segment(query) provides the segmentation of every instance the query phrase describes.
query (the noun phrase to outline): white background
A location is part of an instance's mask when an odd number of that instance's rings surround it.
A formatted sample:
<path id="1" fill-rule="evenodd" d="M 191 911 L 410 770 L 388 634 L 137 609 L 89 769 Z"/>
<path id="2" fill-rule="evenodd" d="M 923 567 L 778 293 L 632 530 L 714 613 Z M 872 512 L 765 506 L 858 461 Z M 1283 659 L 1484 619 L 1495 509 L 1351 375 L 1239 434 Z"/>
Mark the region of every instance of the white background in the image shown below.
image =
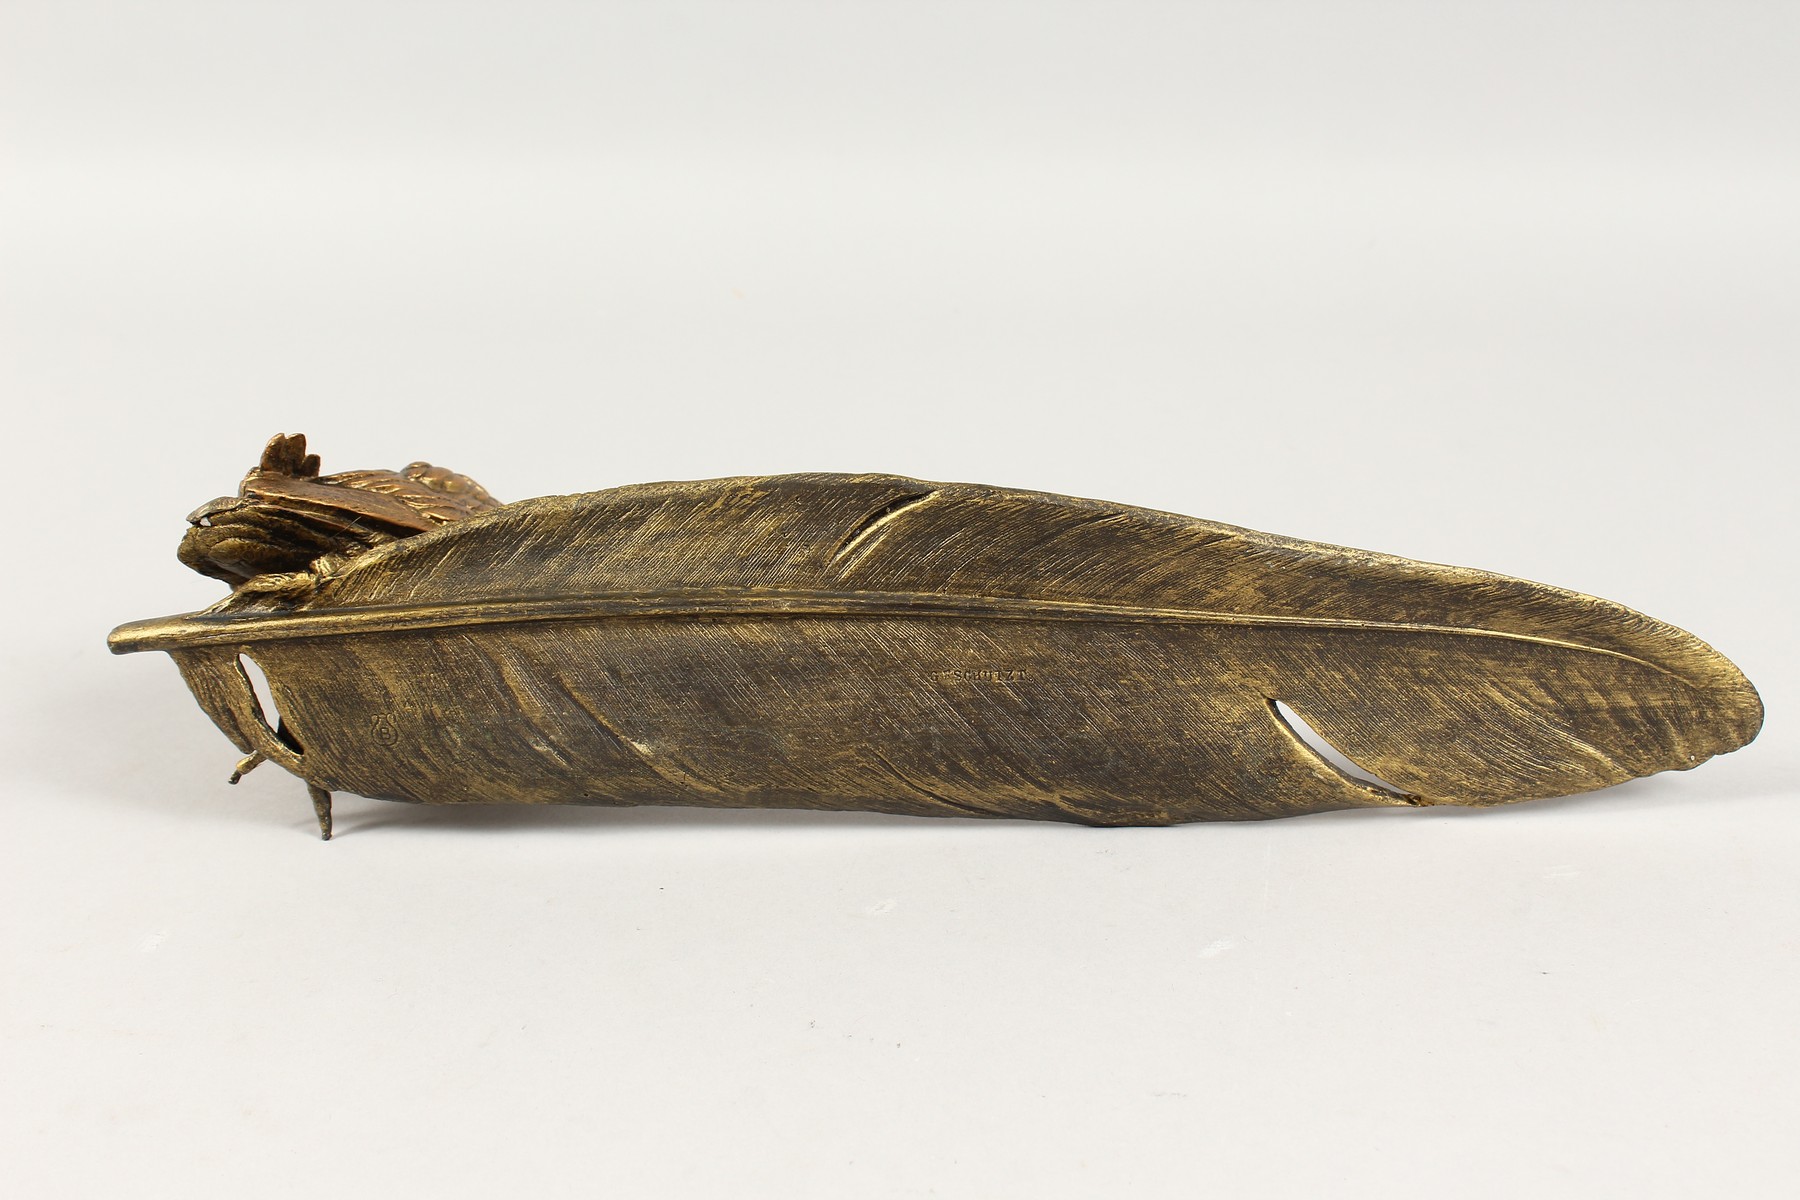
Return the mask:
<path id="1" fill-rule="evenodd" d="M 1800 9 L 1785 4 L 108 4 L 7 2 L 0 9 L 0 325 L 7 501 L 0 1167 L 14 1196 L 1275 1197 L 1792 1195 L 1800 1112 L 1796 885 L 1795 400 L 1800 379 Z M 1259 824 L 1128 830 L 839 815 L 421 809 L 341 797 L 338 841 L 319 843 L 301 784 L 271 767 L 227 789 L 233 754 L 160 656 L 108 657 L 111 625 L 207 605 L 221 590 L 173 561 L 185 512 L 234 486 L 272 432 L 307 431 L 330 471 L 430 459 L 473 474 L 504 499 L 648 480 L 811 469 L 878 470 L 1070 492 L 1536 578 L 1614 598 L 1700 633 L 1760 684 L 1771 716 L 1757 744 L 1696 771 L 1502 811 L 1366 811 Z"/>

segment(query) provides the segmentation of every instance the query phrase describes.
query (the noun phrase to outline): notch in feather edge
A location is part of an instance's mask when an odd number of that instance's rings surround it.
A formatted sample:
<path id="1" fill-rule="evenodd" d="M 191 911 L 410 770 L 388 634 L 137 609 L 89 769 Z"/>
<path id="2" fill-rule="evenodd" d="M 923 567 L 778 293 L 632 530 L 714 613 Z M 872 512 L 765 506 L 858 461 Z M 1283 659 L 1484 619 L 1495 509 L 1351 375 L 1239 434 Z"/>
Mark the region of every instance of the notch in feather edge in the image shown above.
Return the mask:
<path id="1" fill-rule="evenodd" d="M 1301 541 L 1149 510 L 1030 492 L 882 476 L 811 475 L 644 485 L 509 504 L 446 527 L 317 564 L 302 589 L 271 599 L 248 586 L 240 614 L 120 627 L 115 651 L 387 629 L 602 619 L 610 615 L 908 616 L 914 619 L 1078 624 L 1210 631 L 1219 687 L 1236 689 L 1277 725 L 1279 701 L 1394 790 L 1356 802 L 1492 804 L 1591 789 L 1659 770 L 1684 768 L 1747 743 L 1761 726 L 1761 700 L 1733 664 L 1691 635 L 1605 600 L 1483 572 Z"/>

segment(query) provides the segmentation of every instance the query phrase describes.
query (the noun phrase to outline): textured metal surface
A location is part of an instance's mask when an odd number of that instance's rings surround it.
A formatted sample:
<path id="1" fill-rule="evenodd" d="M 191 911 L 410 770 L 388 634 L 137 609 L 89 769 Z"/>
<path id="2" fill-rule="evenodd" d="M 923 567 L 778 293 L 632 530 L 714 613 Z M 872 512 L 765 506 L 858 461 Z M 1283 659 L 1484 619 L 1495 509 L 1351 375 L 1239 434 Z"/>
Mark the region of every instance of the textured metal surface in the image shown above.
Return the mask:
<path id="1" fill-rule="evenodd" d="M 799 475 L 644 485 L 501 505 L 469 504 L 416 534 L 361 541 L 367 522 L 303 567 L 248 578 L 215 610 L 118 628 L 113 649 L 170 651 L 204 709 L 250 760 L 272 759 L 307 782 L 328 835 L 330 791 L 425 803 L 504 802 L 800 807 L 1138 824 L 1269 817 L 1360 806 L 1502 803 L 1590 790 L 1656 771 L 1687 768 L 1754 738 L 1763 714 L 1755 691 L 1730 662 L 1693 636 L 1608 601 L 1489 573 L 1298 541 L 1166 513 L 1039 493 L 884 476 Z M 320 478 L 296 498 L 265 487 L 266 527 L 280 529 L 287 510 L 357 512 L 317 493 L 348 476 Z M 242 660 L 265 671 L 281 721 L 261 711 Z M 1331 761 L 1332 746 L 1368 774 Z"/>

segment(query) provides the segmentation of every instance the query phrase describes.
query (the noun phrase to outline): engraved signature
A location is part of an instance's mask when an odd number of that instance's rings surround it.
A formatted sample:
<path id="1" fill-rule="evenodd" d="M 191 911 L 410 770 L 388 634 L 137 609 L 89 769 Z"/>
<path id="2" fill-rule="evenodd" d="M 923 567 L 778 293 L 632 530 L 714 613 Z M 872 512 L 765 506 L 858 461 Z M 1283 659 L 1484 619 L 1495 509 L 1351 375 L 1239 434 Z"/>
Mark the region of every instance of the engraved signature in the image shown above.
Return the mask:
<path id="1" fill-rule="evenodd" d="M 925 677 L 928 681 L 936 683 L 1013 683 L 1026 681 L 1029 677 L 1028 670 L 1013 668 L 982 668 L 978 669 L 947 669 L 931 672 Z"/>

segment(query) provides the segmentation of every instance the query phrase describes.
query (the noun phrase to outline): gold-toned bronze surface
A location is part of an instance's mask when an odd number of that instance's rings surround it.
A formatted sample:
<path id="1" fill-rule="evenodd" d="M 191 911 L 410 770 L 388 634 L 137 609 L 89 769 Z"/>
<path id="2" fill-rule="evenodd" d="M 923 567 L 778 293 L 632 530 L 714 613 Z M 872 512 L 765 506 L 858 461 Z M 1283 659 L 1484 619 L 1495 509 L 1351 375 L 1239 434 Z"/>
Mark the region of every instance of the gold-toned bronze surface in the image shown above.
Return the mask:
<path id="1" fill-rule="evenodd" d="M 177 552 L 181 561 L 193 569 L 237 587 L 257 577 L 302 572 L 324 555 L 351 557 L 377 545 L 423 532 L 499 505 L 472 479 L 420 461 L 398 471 L 356 471 L 321 477 L 319 456 L 306 453 L 305 435 L 277 436 L 270 441 L 257 467 L 245 477 L 236 496 L 212 500 L 189 515 L 190 526 Z"/>
<path id="2" fill-rule="evenodd" d="M 1697 763 L 1750 742 L 1763 718 L 1758 694 L 1730 661 L 1691 635 L 1606 600 L 1488 573 L 1301 541 L 1176 515 L 1049 494 L 876 475 L 800 475 L 652 484 L 496 505 L 471 480 L 426 468 L 321 477 L 302 440 L 277 438 L 235 503 L 198 512 L 182 560 L 237 584 L 232 597 L 204 613 L 122 625 L 109 639 L 114 652 L 169 651 L 202 707 L 253 765 L 271 759 L 306 781 L 327 838 L 333 790 L 402 801 L 699 805 L 867 810 L 924 815 L 1040 818 L 1109 825 L 1262 818 L 1361 806 L 1490 805 L 1579 792 Z M 262 710 L 246 674 L 247 660 L 265 672 L 279 718 Z"/>

